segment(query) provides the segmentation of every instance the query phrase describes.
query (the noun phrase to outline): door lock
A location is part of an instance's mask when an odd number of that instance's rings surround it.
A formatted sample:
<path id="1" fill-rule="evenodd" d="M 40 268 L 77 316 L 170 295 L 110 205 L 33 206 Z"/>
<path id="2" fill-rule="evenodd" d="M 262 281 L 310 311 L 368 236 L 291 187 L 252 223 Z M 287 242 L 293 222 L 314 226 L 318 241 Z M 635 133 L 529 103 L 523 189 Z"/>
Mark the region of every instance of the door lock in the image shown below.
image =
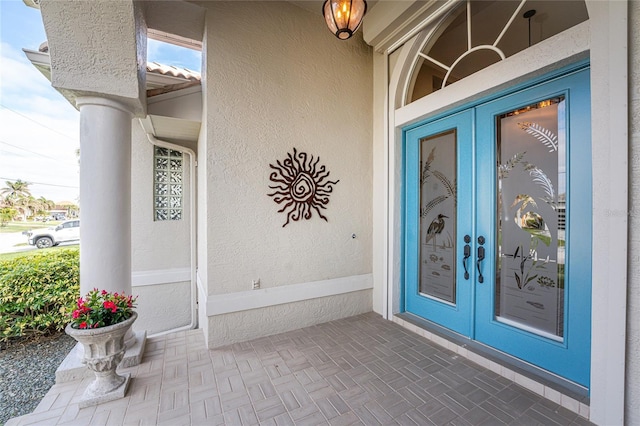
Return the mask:
<path id="1" fill-rule="evenodd" d="M 484 278 L 482 274 L 481 267 L 481 262 L 484 260 L 485 256 L 485 249 L 483 246 L 485 242 L 485 238 L 483 236 L 479 236 L 478 238 L 478 242 L 479 246 L 477 250 L 477 262 L 478 280 L 479 284 L 484 282 Z"/>
<path id="2" fill-rule="evenodd" d="M 465 235 L 464 238 L 464 242 L 466 243 L 464 246 L 464 255 L 463 259 L 464 275 L 465 280 L 469 280 L 469 274 L 467 265 L 467 261 L 471 255 L 471 248 L 469 244 L 471 242 L 471 238 L 469 235 Z"/>

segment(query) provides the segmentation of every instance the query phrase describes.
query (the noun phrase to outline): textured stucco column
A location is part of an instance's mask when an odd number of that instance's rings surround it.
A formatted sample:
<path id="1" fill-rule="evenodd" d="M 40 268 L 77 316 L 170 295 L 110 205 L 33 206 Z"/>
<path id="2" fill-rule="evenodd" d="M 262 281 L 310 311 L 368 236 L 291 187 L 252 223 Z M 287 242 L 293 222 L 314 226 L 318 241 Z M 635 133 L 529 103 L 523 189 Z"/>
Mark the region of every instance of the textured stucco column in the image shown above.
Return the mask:
<path id="1" fill-rule="evenodd" d="M 131 128 L 132 112 L 123 104 L 106 98 L 96 97 L 81 97 L 76 100 L 80 111 L 80 194 L 81 212 L 80 279 L 80 291 L 82 295 L 94 288 L 102 289 L 112 292 L 131 294 Z"/>
<path id="2" fill-rule="evenodd" d="M 130 107 L 105 97 L 77 97 L 76 103 L 80 111 L 80 201 L 81 205 L 80 284 L 80 295 L 84 295 L 93 288 L 132 295 L 131 280 L 131 126 L 133 114 Z M 78 343 L 56 371 L 56 384 L 80 379 L 90 372 L 82 363 L 83 349 Z M 129 330 L 125 338 L 126 352 L 119 366 L 123 368 L 138 365 L 142 358 L 146 340 L 146 331 L 133 332 Z"/>

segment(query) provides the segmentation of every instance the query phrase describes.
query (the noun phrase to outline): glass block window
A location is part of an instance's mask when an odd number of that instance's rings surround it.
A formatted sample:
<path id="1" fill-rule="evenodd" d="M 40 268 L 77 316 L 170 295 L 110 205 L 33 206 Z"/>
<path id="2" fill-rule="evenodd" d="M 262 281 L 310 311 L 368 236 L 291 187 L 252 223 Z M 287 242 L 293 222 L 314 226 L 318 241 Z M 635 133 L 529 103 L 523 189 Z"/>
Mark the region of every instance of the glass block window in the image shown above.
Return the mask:
<path id="1" fill-rule="evenodd" d="M 181 152 L 161 147 L 155 146 L 154 155 L 154 221 L 173 220 L 181 220 L 183 215 L 183 155 Z"/>

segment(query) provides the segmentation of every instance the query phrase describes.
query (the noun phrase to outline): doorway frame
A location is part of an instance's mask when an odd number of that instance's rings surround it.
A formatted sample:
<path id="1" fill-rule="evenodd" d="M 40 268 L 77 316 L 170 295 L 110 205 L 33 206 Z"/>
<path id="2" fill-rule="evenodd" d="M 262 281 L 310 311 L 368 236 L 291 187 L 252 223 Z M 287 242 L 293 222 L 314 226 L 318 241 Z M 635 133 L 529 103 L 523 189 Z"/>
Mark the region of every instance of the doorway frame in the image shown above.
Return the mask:
<path id="1" fill-rule="evenodd" d="M 528 361 L 523 361 L 504 349 L 497 349 L 499 346 L 492 346 L 475 335 L 478 331 L 475 314 L 480 309 L 475 298 L 482 292 L 476 287 L 474 262 L 476 258 L 475 250 L 477 246 L 474 241 L 471 245 L 472 249 L 471 263 L 473 271 L 470 283 L 460 283 L 471 285 L 469 291 L 471 295 L 470 306 L 466 307 L 470 313 L 469 324 L 470 330 L 468 336 L 451 330 L 447 330 L 442 324 L 420 317 L 419 313 L 407 311 L 404 305 L 407 301 L 407 295 L 404 291 L 407 285 L 408 277 L 403 277 L 402 289 L 404 296 L 400 304 L 401 311 L 394 314 L 411 322 L 420 322 L 425 329 L 441 332 L 446 331 L 446 335 L 463 345 L 476 348 L 482 348 L 482 352 L 492 359 L 498 359 L 510 368 L 520 371 L 524 374 L 545 382 L 552 388 L 575 398 L 580 401 L 588 401 L 589 393 L 589 387 L 566 378 L 558 373 L 554 373 Z M 420 121 L 402 129 L 403 141 L 403 151 L 404 167 L 408 159 L 406 152 L 408 142 L 415 139 L 415 131 L 434 124 L 439 128 L 438 124 L 446 121 L 461 122 L 455 117 L 460 117 L 464 114 L 471 112 L 468 117 L 470 129 L 467 133 L 477 135 L 480 124 L 477 119 L 478 111 L 489 108 L 497 101 L 513 99 L 515 97 L 521 97 L 525 94 L 547 92 L 558 93 L 558 87 L 566 87 L 563 92 L 568 96 L 575 88 L 577 79 L 581 79 L 580 75 L 584 73 L 590 74 L 589 60 L 583 60 L 541 76 L 533 80 L 514 85 L 507 90 L 498 91 L 487 98 L 482 98 L 458 108 L 452 112 L 447 111 L 428 118 L 426 122 Z M 477 218 L 474 218 L 470 226 L 466 228 L 472 237 L 472 242 L 481 233 L 489 238 L 486 248 L 490 253 L 494 252 L 491 233 L 478 231 L 483 227 L 478 225 Z M 402 238 L 405 249 L 403 256 L 403 264 L 406 270 L 412 270 L 410 265 L 414 259 L 407 251 L 407 239 L 411 233 L 409 225 L 403 222 Z M 473 151 L 468 154 L 474 157 L 473 171 L 478 171 L 477 156 L 483 148 L 477 145 L 476 136 L 473 136 L 474 141 L 470 143 L 469 148 Z M 577 287 L 569 286 L 574 288 L 565 294 L 572 300 L 579 294 L 578 298 L 588 301 L 591 293 L 576 293 Z M 588 345 L 589 339 L 589 334 L 570 326 L 574 333 L 579 330 L 580 340 L 584 344 Z M 409 170 L 405 168 L 403 172 L 404 179 L 403 196 L 414 189 L 408 186 L 408 179 L 404 171 Z M 475 214 L 479 211 L 478 204 L 474 204 L 469 210 Z M 406 198 L 403 204 L 403 219 L 407 217 Z M 577 148 L 569 148 L 571 143 L 567 142 L 567 155 Z M 539 336 L 528 336 L 531 341 L 540 340 Z M 577 356 L 576 349 L 581 346 L 577 346 L 570 352 Z M 494 268 L 488 265 L 484 268 L 490 271 Z M 565 348 L 566 340 L 558 345 Z M 575 174 L 581 172 L 578 165 Z M 575 153 L 570 155 L 577 158 L 579 154 Z M 489 254 L 487 258 L 492 259 L 494 254 Z M 580 305 L 583 307 L 588 306 L 587 302 Z M 476 177 L 469 180 L 476 182 Z M 457 240 L 461 245 L 460 235 Z M 566 229 L 572 229 L 569 224 Z M 493 302 L 487 302 L 491 304 L 493 310 Z M 572 132 L 567 129 L 567 134 Z M 587 241 L 592 241 L 590 236 Z M 588 264 L 593 264 L 591 259 Z M 458 309 L 453 309 L 452 314 Z M 569 193 L 569 185 L 566 192 Z M 572 265 L 571 269 L 577 267 Z M 591 181 L 588 186 L 591 188 Z M 490 284 L 485 282 L 485 286 Z M 568 177 L 567 182 L 571 181 Z M 495 198 L 495 192 L 492 197 Z M 591 205 L 591 199 L 588 204 Z M 583 92 L 582 97 L 585 97 Z"/>
<path id="2" fill-rule="evenodd" d="M 459 347 L 449 339 L 444 339 L 407 323 L 396 316 L 401 310 L 402 292 L 401 193 L 402 158 L 401 154 L 402 128 L 526 80 L 531 80 L 574 62 L 590 58 L 592 77 L 591 85 L 593 158 L 592 172 L 595 183 L 593 194 L 594 210 L 593 219 L 600 227 L 593 230 L 594 256 L 607 260 L 594 263 L 592 271 L 592 372 L 590 404 L 586 405 L 546 388 L 542 383 L 530 380 L 526 387 L 598 423 L 622 423 L 624 418 L 627 256 L 627 234 L 627 169 L 612 164 L 628 164 L 627 48 L 627 2 L 602 2 L 587 0 L 589 20 L 442 90 L 396 110 L 397 98 L 404 95 L 402 85 L 407 78 L 407 63 L 412 60 L 411 49 L 420 41 L 397 38 L 403 42 L 381 46 L 374 55 L 374 72 L 376 111 L 374 138 L 374 169 L 382 172 L 374 175 L 374 184 L 381 183 L 383 188 L 374 199 L 374 210 L 381 208 L 374 230 L 382 253 L 379 268 L 374 265 L 374 285 L 378 294 L 374 296 L 374 308 L 386 318 L 400 323 L 450 348 Z M 472 360 L 486 364 L 497 372 L 501 365 L 475 354 L 468 354 Z M 406 28 L 405 34 L 416 34 L 416 28 Z M 463 347 L 457 352 L 467 357 Z M 606 357 L 606 351 L 613 352 L 615 356 Z M 509 378 L 513 378 L 507 368 L 503 368 Z M 437 25 L 436 18 L 427 25 Z M 598 115 L 604 109 L 611 113 Z M 597 143 L 606 139 L 607 144 Z"/>

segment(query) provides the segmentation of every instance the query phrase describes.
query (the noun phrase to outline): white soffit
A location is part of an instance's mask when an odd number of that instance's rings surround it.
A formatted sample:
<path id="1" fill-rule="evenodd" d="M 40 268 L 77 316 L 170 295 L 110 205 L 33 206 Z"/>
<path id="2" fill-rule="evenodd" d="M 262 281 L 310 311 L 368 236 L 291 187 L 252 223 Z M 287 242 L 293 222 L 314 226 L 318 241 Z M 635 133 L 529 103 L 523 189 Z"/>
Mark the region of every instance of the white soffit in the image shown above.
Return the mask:
<path id="1" fill-rule="evenodd" d="M 49 54 L 37 51 L 27 49 L 23 49 L 23 51 L 32 64 L 50 81 L 51 79 L 51 73 L 50 58 Z"/>
<path id="2" fill-rule="evenodd" d="M 151 134 L 155 137 L 162 140 L 192 141 L 193 142 L 198 140 L 201 124 L 200 122 L 155 115 L 149 115 L 141 121 L 146 132 Z"/>
<path id="3" fill-rule="evenodd" d="M 155 40 L 191 49 L 198 51 L 202 51 L 202 41 L 188 38 L 154 29 L 149 28 L 147 31 L 147 37 Z"/>
<path id="4" fill-rule="evenodd" d="M 139 3 L 143 4 L 145 21 L 147 25 L 147 36 L 157 40 L 166 42 L 197 50 L 201 49 L 201 42 L 203 39 L 205 24 L 206 9 L 196 2 L 179 0 L 140 1 Z"/>

